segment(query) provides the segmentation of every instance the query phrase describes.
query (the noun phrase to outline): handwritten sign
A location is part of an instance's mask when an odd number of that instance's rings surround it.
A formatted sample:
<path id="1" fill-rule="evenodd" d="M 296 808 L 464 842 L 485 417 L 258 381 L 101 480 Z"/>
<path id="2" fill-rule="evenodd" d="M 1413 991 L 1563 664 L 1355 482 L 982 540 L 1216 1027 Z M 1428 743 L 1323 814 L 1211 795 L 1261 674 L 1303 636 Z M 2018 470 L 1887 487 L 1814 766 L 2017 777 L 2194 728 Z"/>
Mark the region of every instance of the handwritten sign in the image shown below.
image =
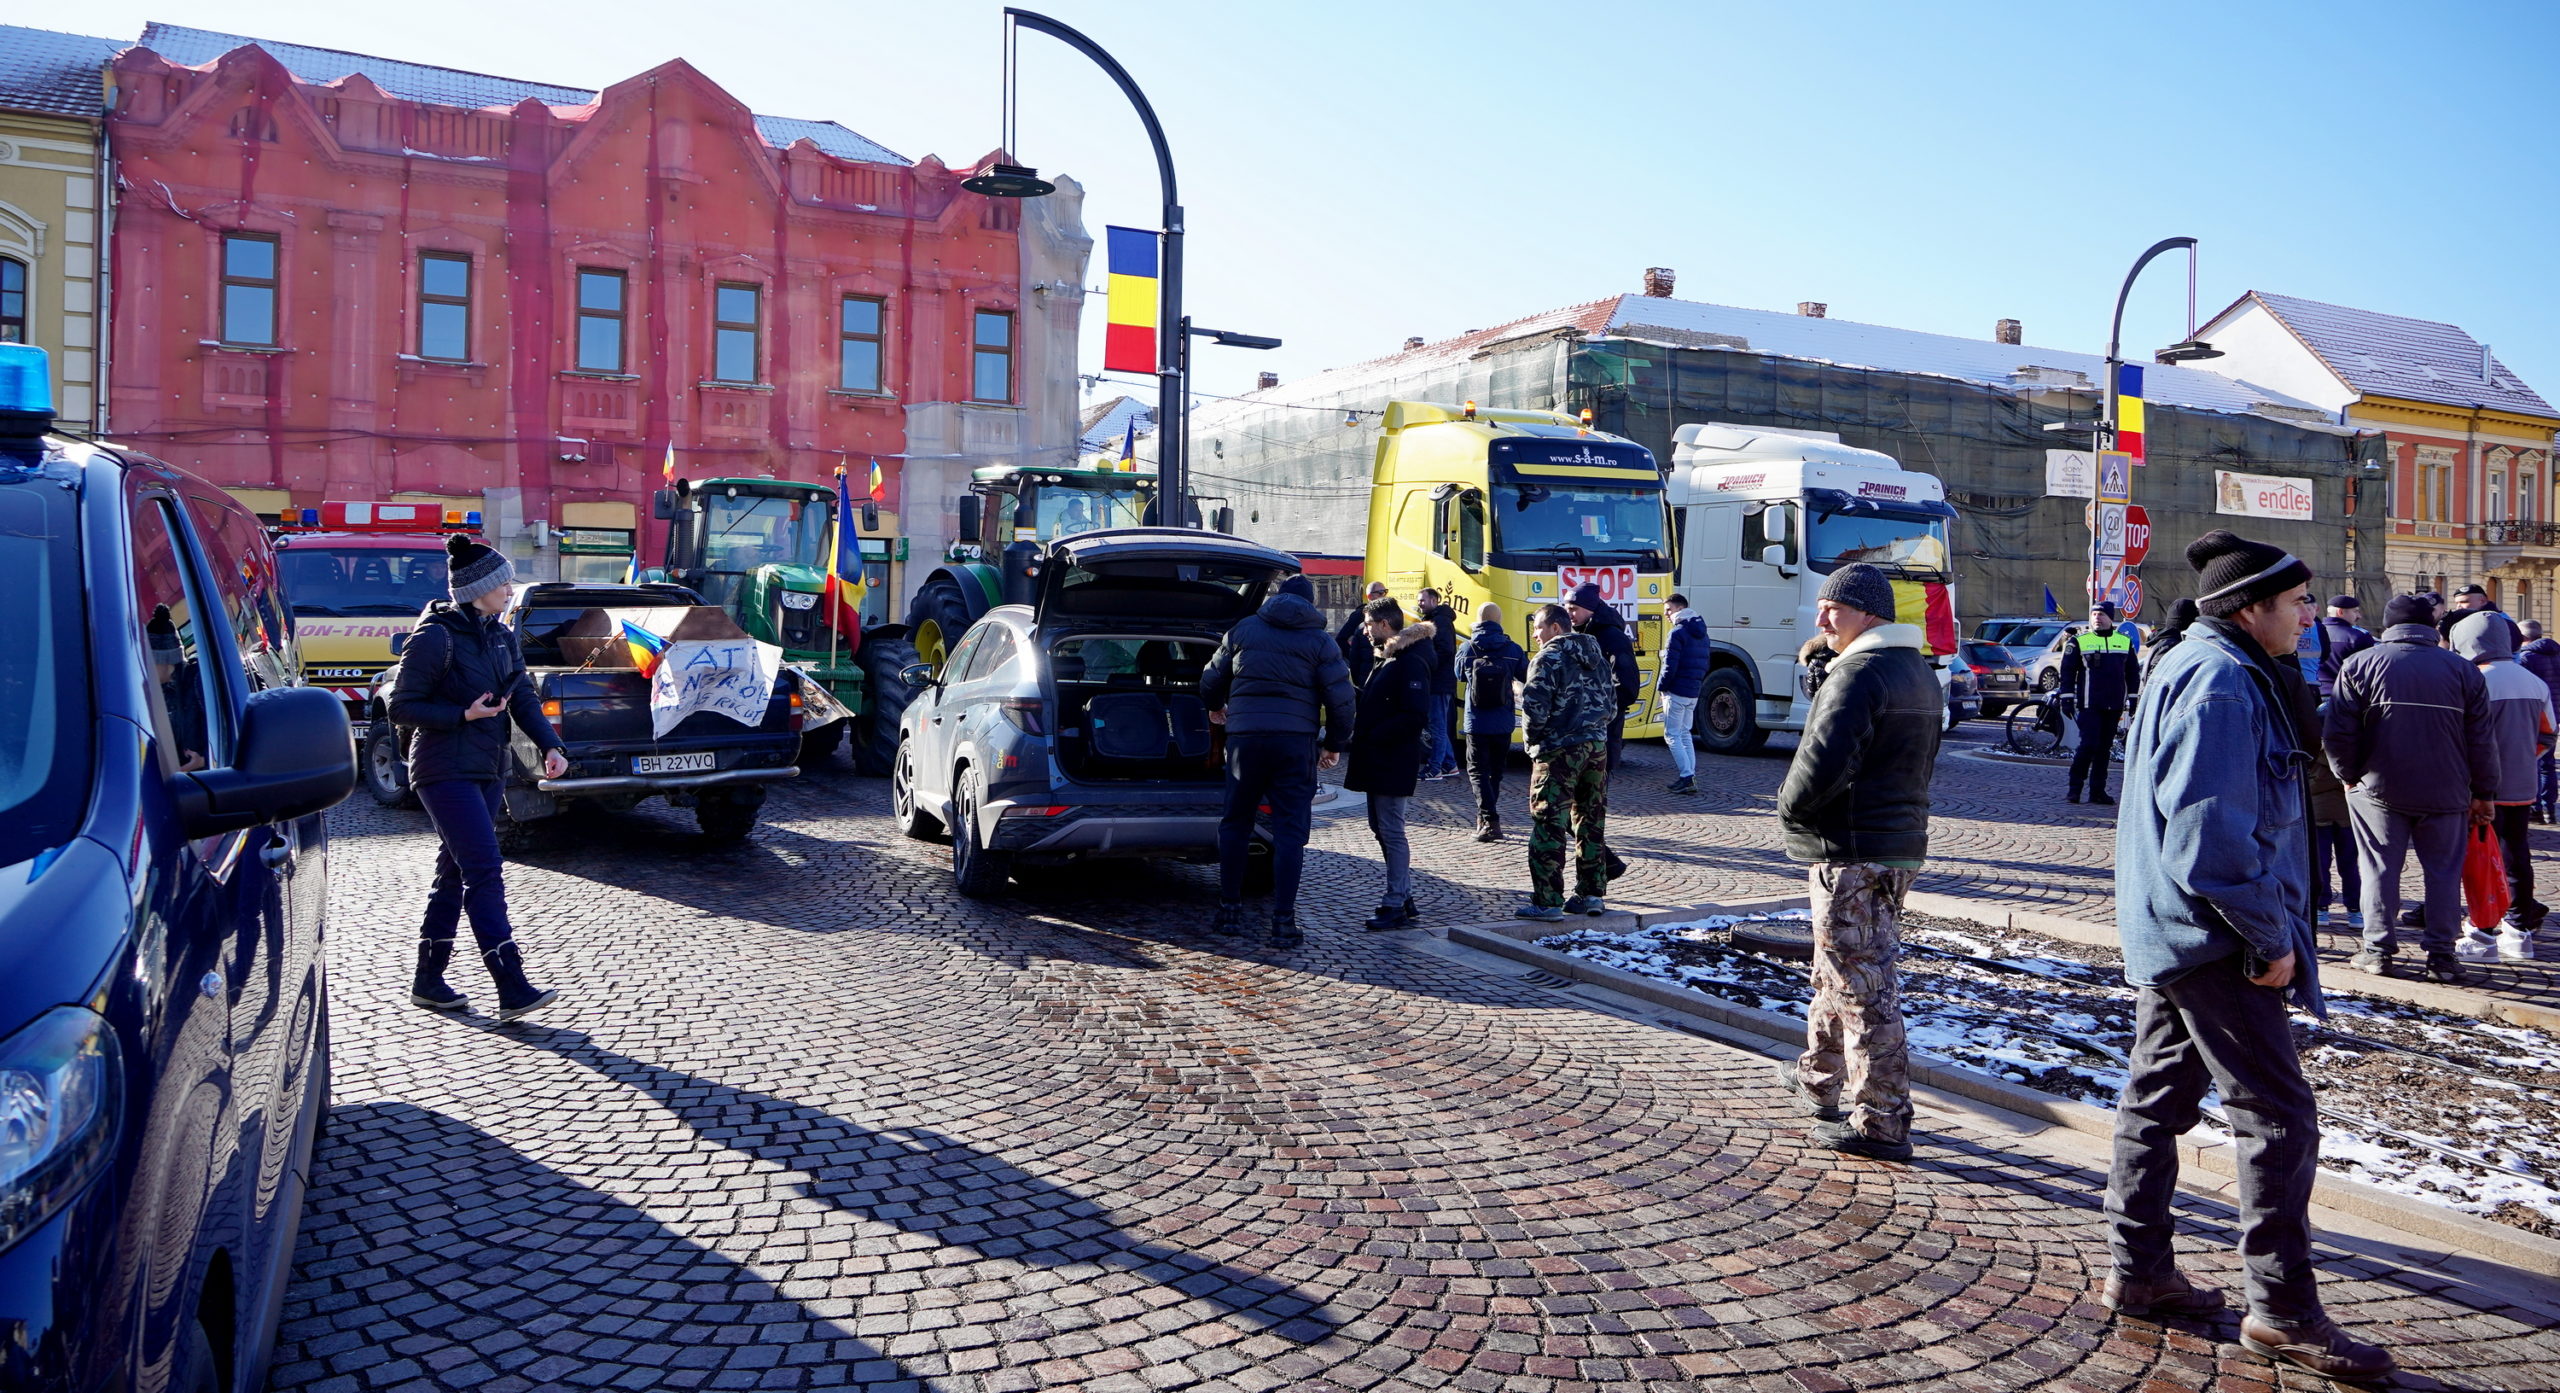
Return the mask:
<path id="1" fill-rule="evenodd" d="M 1569 599 L 1576 588 L 1585 583 L 1596 584 L 1602 598 L 1631 623 L 1636 619 L 1637 587 L 1637 568 L 1630 564 L 1613 565 L 1559 565 L 1558 581 L 1561 592 Z"/>
<path id="2" fill-rule="evenodd" d="M 654 738 L 661 738 L 696 712 L 710 711 L 752 728 L 763 724 L 781 666 L 781 651 L 777 646 L 743 638 L 671 642 L 651 681 L 650 706 Z"/>

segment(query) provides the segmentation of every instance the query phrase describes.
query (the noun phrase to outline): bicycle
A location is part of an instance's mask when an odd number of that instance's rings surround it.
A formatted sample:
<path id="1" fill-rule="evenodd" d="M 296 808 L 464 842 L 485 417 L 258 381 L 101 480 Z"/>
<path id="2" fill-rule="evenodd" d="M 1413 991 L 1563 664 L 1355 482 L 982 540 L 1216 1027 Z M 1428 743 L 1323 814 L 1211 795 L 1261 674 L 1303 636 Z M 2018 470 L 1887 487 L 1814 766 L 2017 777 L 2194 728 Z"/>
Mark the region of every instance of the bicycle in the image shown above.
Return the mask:
<path id="1" fill-rule="evenodd" d="M 2052 756 L 2061 749 L 2065 740 L 2064 699 L 2052 694 L 2023 699 L 2013 703 L 2006 714 L 2002 749 L 2011 754 L 2034 757 Z"/>

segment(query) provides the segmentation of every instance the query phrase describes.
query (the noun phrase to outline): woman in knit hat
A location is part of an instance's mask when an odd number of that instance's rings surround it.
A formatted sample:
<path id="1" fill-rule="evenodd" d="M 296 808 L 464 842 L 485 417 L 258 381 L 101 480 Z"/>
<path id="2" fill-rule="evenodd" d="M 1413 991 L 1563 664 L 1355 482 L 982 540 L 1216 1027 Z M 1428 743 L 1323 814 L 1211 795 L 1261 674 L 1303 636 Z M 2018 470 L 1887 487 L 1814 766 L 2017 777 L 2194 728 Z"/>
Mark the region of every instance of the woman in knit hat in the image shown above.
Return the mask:
<path id="1" fill-rule="evenodd" d="M 458 534 L 447 540 L 450 603 L 437 601 L 419 621 L 404 647 L 389 705 L 390 720 L 414 732 L 408 752 L 409 780 L 441 839 L 432 889 L 422 918 L 412 1001 L 433 1010 L 462 1011 L 468 999 L 443 981 L 460 922 L 467 915 L 485 966 L 498 990 L 500 1022 L 515 1020 L 557 999 L 558 991 L 535 988 L 527 979 L 508 916 L 497 835 L 510 743 L 509 720 L 542 750 L 544 778 L 560 778 L 568 771 L 559 738 L 542 712 L 539 695 L 527 677 L 516 634 L 500 618 L 510 598 L 514 571 L 503 554 Z"/>

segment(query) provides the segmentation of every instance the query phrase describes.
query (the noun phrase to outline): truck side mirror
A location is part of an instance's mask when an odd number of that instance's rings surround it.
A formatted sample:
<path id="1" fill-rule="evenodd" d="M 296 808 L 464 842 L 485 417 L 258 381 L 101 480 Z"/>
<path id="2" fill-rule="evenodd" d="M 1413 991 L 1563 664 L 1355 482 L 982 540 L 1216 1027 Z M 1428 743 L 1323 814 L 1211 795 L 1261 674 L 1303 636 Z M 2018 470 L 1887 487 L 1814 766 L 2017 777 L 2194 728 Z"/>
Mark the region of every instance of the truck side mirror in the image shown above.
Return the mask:
<path id="1" fill-rule="evenodd" d="M 981 499 L 972 493 L 965 498 L 959 516 L 958 538 L 961 543 L 975 545 L 981 541 Z"/>
<path id="2" fill-rule="evenodd" d="M 878 532 L 880 525 L 880 513 L 877 501 L 866 501 L 861 505 L 860 516 L 860 527 L 864 532 Z"/>
<path id="3" fill-rule="evenodd" d="M 656 520 L 667 521 L 675 519 L 677 498 L 675 490 L 668 488 L 661 488 L 653 492 L 653 515 Z"/>
<path id="4" fill-rule="evenodd" d="M 1784 544 L 1772 543 L 1763 547 L 1758 560 L 1763 564 L 1775 567 L 1785 568 L 1787 557 L 1787 549 Z"/>
<path id="5" fill-rule="evenodd" d="M 1221 505 L 1214 510 L 1212 517 L 1212 529 L 1225 534 L 1234 534 L 1235 510 L 1231 505 Z"/>

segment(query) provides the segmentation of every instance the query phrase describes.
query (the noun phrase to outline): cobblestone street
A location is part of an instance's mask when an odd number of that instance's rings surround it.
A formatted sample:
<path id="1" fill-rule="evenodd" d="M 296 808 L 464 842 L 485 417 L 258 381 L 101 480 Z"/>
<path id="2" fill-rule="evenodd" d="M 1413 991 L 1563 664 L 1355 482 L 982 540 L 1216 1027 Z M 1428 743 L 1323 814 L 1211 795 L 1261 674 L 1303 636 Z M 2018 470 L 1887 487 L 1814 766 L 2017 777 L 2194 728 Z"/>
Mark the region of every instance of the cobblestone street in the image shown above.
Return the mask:
<path id="1" fill-rule="evenodd" d="M 2231 1389 L 2327 1387 L 2240 1351 L 2234 1317 L 2191 1329 L 2106 1317 L 2099 1173 L 1969 1116 L 1923 1107 L 1912 1165 L 1867 1163 L 1812 1149 L 1764 1057 L 1573 999 L 1458 954 L 1429 933 L 1362 934 L 1378 885 L 1368 832 L 1357 821 L 1318 830 L 1296 952 L 1204 937 L 1215 877 L 1207 868 L 1106 866 L 974 904 L 952 895 L 945 848 L 897 836 L 883 784 L 834 767 L 780 789 L 747 845 L 708 851 L 675 811 L 582 817 L 510 866 L 510 890 L 536 979 L 568 989 L 565 1003 L 515 1027 L 439 1017 L 407 1005 L 405 977 L 434 842 L 421 815 L 350 802 L 335 815 L 332 936 L 336 1105 L 315 1178 L 274 1386 L 318 1390 L 582 1388 L 1289 1389 Z M 2342 1241 L 2322 1244 L 2325 1298 L 2343 1323 L 2398 1348 L 2406 1388 L 2523 1389 L 2560 1387 L 2560 1319 L 2533 1297 Z M 2061 804 L 2061 771 L 1998 765 L 1951 748 L 1941 767 L 1929 889 L 2099 920 L 2109 915 L 2109 811 Z M 1612 903 L 1673 905 L 1799 893 L 1768 809 L 1785 766 L 1784 743 L 1756 759 L 1702 759 L 1700 799 L 1671 798 L 1660 745 L 1636 746 L 1614 792 L 1613 843 L 1636 864 Z M 1512 841 L 1476 845 L 1461 782 L 1428 784 L 1414 811 L 1417 893 L 1430 925 L 1500 918 L 1525 889 L 1525 767 L 1514 767 Z M 2226 1206 L 2193 1199 L 2181 1261 L 2214 1284 L 2238 1287 Z M 466 967 L 453 980 L 487 1009 L 487 981 Z"/>

